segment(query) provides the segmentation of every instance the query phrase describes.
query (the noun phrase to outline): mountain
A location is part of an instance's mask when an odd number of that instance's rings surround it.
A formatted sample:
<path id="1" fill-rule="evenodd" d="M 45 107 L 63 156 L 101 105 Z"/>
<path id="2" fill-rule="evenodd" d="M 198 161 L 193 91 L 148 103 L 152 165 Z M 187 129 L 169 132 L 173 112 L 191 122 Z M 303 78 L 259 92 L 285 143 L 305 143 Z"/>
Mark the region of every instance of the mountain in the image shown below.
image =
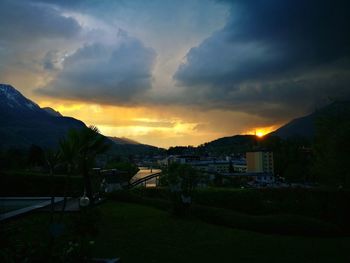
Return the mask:
<path id="1" fill-rule="evenodd" d="M 108 137 L 114 144 L 113 148 L 113 152 L 120 155 L 143 155 L 141 156 L 150 155 L 161 155 L 165 153 L 164 149 L 149 145 L 139 143 L 139 142 L 127 138 L 121 137 L 123 138 L 115 137 Z"/>
<path id="2" fill-rule="evenodd" d="M 309 139 L 313 138 L 315 134 L 316 130 L 316 124 L 317 120 L 321 119 L 328 116 L 335 117 L 345 113 L 345 112 L 349 112 L 350 108 L 350 101 L 338 101 L 330 104 L 324 107 L 319 109 L 312 113 L 303 117 L 295 119 L 268 135 L 274 135 L 278 136 L 283 139 L 289 138 L 294 136 L 298 136 L 305 137 Z"/>
<path id="3" fill-rule="evenodd" d="M 0 148 L 4 149 L 13 147 L 16 148 L 26 148 L 33 144 L 43 147 L 53 147 L 58 144 L 59 139 L 65 136 L 68 130 L 72 128 L 81 128 L 86 127 L 84 123 L 71 117 L 55 116 L 40 108 L 37 104 L 23 96 L 20 92 L 10 85 L 0 84 Z"/>
<path id="4" fill-rule="evenodd" d="M 257 140 L 256 136 L 252 135 L 235 135 L 233 136 L 220 138 L 203 144 L 197 147 L 189 146 L 180 146 L 170 147 L 167 151 L 167 155 L 197 155 L 204 156 L 208 155 L 210 156 L 229 155 L 234 153 L 239 154 L 255 149 L 257 144 Z"/>
<path id="5" fill-rule="evenodd" d="M 272 132 L 268 135 L 274 135 L 279 137 L 283 139 L 289 138 L 295 136 L 299 136 L 308 138 L 312 138 L 314 136 L 315 132 L 315 121 L 317 114 L 314 113 L 303 117 L 297 118 L 291 121 L 283 126 Z"/>
<path id="6" fill-rule="evenodd" d="M 235 135 L 233 136 L 220 138 L 210 142 L 204 144 L 197 147 L 199 150 L 207 153 L 220 154 L 242 153 L 253 149 L 253 148 L 256 143 L 256 136 L 252 135 Z"/>
<path id="7" fill-rule="evenodd" d="M 253 135 L 235 135 L 233 136 L 220 138 L 215 140 L 201 145 L 197 147 L 170 147 L 167 154 L 187 154 L 202 155 L 206 154 L 213 155 L 223 155 L 235 153 L 242 153 L 247 151 L 261 149 L 259 145 L 259 141 L 263 141 L 270 136 L 278 136 L 283 139 L 286 139 L 295 136 L 304 137 L 311 140 L 315 135 L 316 131 L 317 121 L 329 118 L 335 119 L 341 116 L 350 116 L 350 101 L 338 101 L 330 104 L 313 112 L 313 113 L 300 118 L 295 119 L 271 133 L 260 139 Z"/>
<path id="8" fill-rule="evenodd" d="M 60 112 L 56 111 L 53 109 L 49 107 L 46 107 L 42 108 L 42 109 L 52 116 L 57 117 L 63 117 L 63 116 Z"/>
<path id="9" fill-rule="evenodd" d="M 137 145 L 142 144 L 138 142 L 128 138 L 122 137 L 107 137 L 111 140 L 116 144 L 121 145 Z"/>
<path id="10" fill-rule="evenodd" d="M 20 92 L 10 85 L 0 84 L 0 149 L 19 148 L 29 148 L 32 144 L 37 145 L 43 148 L 51 148 L 57 146 L 60 139 L 64 137 L 69 129 L 73 128 L 78 129 L 87 127 L 82 121 L 69 117 L 62 116 L 60 113 L 51 108 L 40 108 L 37 104 L 23 96 Z M 125 138 L 109 137 L 108 140 L 111 145 L 110 153 L 121 155 L 157 155 L 163 153 L 164 149 L 158 148 L 153 146 L 141 144 L 130 139 Z"/>
<path id="11" fill-rule="evenodd" d="M 26 115 L 32 115 L 41 112 L 41 108 L 35 103 L 24 97 L 21 93 L 11 86 L 4 84 L 0 84 L 0 107 L 1 113 L 0 117 L 9 116 L 13 116 L 18 115 L 22 113 Z"/>

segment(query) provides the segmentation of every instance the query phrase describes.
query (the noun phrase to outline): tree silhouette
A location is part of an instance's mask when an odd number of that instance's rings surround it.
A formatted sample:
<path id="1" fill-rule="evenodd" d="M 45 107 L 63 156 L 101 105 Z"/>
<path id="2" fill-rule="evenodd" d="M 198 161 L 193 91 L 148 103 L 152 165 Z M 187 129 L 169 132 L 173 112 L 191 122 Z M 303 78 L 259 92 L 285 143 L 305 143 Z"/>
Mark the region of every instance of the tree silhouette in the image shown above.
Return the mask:
<path id="1" fill-rule="evenodd" d="M 90 126 L 89 128 L 80 129 L 80 130 L 73 129 L 69 131 L 66 138 L 60 141 L 60 146 L 61 158 L 67 165 L 68 173 L 71 174 L 76 169 L 83 177 L 86 194 L 93 204 L 93 194 L 91 180 L 89 170 L 94 164 L 97 155 L 105 152 L 109 149 L 110 145 L 106 143 L 106 138 L 100 134 L 98 128 L 94 126 Z"/>

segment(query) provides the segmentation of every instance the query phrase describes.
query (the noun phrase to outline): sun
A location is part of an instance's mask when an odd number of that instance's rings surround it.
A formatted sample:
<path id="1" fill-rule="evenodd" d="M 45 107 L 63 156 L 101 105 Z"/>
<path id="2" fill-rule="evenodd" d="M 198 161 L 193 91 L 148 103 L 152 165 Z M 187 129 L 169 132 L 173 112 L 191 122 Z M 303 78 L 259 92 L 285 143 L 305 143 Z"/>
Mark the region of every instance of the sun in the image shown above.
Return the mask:
<path id="1" fill-rule="evenodd" d="M 255 135 L 260 138 L 264 136 L 266 134 L 264 132 L 260 131 L 256 131 L 256 134 Z"/>
<path id="2" fill-rule="evenodd" d="M 246 132 L 241 134 L 243 134 L 254 135 L 259 138 L 262 138 L 268 134 L 276 130 L 277 127 L 280 127 L 276 125 L 272 125 L 274 126 L 257 127 Z"/>

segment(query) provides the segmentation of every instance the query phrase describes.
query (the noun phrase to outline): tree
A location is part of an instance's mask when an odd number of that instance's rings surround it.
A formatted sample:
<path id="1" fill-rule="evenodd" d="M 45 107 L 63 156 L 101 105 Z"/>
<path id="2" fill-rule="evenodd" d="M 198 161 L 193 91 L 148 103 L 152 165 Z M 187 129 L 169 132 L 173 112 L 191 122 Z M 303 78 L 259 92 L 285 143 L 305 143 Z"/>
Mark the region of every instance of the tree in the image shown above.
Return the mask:
<path id="1" fill-rule="evenodd" d="M 126 181 L 126 182 L 130 182 L 129 181 L 139 170 L 138 166 L 133 163 L 127 159 L 122 160 L 121 158 L 117 157 L 108 161 L 105 167 L 107 168 L 105 169 L 116 169 L 120 171 L 125 172 L 125 175 L 120 178 Z"/>
<path id="2" fill-rule="evenodd" d="M 80 129 L 80 130 L 73 129 L 69 131 L 67 137 L 63 140 L 60 143 L 61 158 L 65 161 L 68 166 L 68 173 L 71 173 L 73 169 L 77 169 L 77 170 L 83 177 L 86 194 L 93 203 L 93 194 L 91 180 L 89 170 L 94 164 L 97 155 L 105 152 L 109 149 L 110 145 L 106 143 L 105 137 L 100 134 L 98 128 L 91 125 L 89 128 Z"/>
<path id="3" fill-rule="evenodd" d="M 273 152 L 274 156 L 274 171 L 276 175 L 282 176 L 289 181 L 309 181 L 312 179 L 310 175 L 311 159 L 311 143 L 309 139 L 302 137 L 298 136 L 294 136 L 286 139 L 282 139 L 277 136 L 268 136 L 259 142 L 260 146 L 264 149 L 268 149 Z"/>
<path id="4" fill-rule="evenodd" d="M 191 166 L 186 164 L 172 163 L 165 172 L 164 180 L 165 180 L 167 185 L 168 185 L 173 198 L 174 204 L 174 212 L 178 214 L 182 214 L 186 212 L 192 203 L 193 193 L 199 181 L 200 177 L 197 170 Z"/>
<path id="5" fill-rule="evenodd" d="M 350 130 L 350 102 L 338 102 L 324 114 L 320 116 L 316 121 L 316 135 L 315 142 L 313 146 L 314 155 L 315 155 L 313 171 L 316 177 L 322 182 L 331 185 L 336 185 L 344 187 L 350 187 L 350 173 L 347 164 L 349 162 L 350 150 L 350 142 L 349 138 Z"/>

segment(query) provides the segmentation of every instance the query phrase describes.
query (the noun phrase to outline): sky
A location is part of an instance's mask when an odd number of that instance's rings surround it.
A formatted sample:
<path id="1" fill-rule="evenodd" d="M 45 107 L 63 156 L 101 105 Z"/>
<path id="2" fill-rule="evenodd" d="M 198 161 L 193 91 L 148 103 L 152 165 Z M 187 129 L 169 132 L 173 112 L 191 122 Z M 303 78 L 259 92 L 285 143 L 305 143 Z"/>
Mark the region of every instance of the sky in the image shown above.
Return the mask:
<path id="1" fill-rule="evenodd" d="M 350 20 L 348 16 L 350 5 L 349 1 L 303 0 L 149 0 L 89 0 L 0 0 L 0 83 L 10 84 L 42 107 L 52 107 L 63 115 L 77 118 L 89 125 L 96 125 L 104 135 L 130 138 L 143 143 L 164 147 L 179 145 L 198 145 L 220 137 L 241 134 L 268 133 L 293 119 L 309 113 L 333 101 L 350 99 Z"/>

